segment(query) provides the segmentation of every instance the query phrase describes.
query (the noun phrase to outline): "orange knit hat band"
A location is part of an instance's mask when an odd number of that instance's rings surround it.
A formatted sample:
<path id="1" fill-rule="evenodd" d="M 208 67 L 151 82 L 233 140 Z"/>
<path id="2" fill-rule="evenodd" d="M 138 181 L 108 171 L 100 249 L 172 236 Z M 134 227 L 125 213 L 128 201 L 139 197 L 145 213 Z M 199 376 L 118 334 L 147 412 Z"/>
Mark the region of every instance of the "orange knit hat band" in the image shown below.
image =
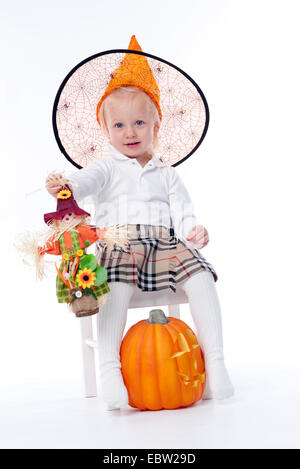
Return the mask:
<path id="1" fill-rule="evenodd" d="M 134 35 L 133 35 L 127 50 L 134 52 L 129 52 L 125 56 L 120 65 L 111 75 L 111 79 L 103 95 L 97 105 L 96 112 L 96 117 L 99 124 L 101 126 L 99 118 L 99 110 L 104 100 L 116 89 L 120 87 L 126 87 L 130 86 L 138 88 L 145 92 L 155 104 L 161 120 L 162 118 L 162 114 L 160 106 L 160 91 L 154 76 L 148 63 L 147 59 L 144 55 L 136 53 L 135 52 L 142 52 L 142 50 Z"/>

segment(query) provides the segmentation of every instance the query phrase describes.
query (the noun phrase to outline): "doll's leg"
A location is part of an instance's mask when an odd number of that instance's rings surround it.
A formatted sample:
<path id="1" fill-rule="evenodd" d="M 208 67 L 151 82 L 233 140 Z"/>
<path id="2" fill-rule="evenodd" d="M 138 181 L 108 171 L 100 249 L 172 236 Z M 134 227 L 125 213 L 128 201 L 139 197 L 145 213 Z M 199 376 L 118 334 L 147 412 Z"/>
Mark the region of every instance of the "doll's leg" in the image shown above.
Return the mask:
<path id="1" fill-rule="evenodd" d="M 135 285 L 122 282 L 109 282 L 110 291 L 108 301 L 102 306 L 97 316 L 97 330 L 98 340 L 99 362 L 101 385 L 103 398 L 109 410 L 119 408 L 128 404 L 128 394 L 122 378 L 120 359 L 120 348 L 126 323 L 128 307 L 131 297 L 134 293 Z"/>
<path id="2" fill-rule="evenodd" d="M 183 282 L 182 287 L 186 293 L 189 301 L 190 309 L 197 331 L 198 341 L 204 353 L 205 359 L 207 378 L 206 390 L 203 399 L 223 399 L 233 396 L 234 390 L 224 363 L 223 347 L 222 326 L 221 313 L 219 301 L 212 274 L 206 271 L 202 271 Z"/>

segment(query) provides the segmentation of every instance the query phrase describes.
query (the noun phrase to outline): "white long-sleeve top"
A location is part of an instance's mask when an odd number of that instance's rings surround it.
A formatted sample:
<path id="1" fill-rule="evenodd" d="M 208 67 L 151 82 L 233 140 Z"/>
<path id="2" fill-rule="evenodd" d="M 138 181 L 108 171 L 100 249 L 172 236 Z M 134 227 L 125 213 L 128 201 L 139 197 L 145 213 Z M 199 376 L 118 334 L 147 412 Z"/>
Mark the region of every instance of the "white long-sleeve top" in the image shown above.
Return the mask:
<path id="1" fill-rule="evenodd" d="M 161 225 L 167 228 L 173 227 L 176 237 L 182 240 L 187 246 L 195 249 L 195 245 L 185 239 L 190 230 L 197 225 L 197 221 L 190 196 L 175 168 L 167 166 L 154 154 L 151 159 L 143 168 L 136 159 L 131 159 L 117 150 L 109 144 L 109 150 L 106 156 L 91 163 L 81 170 L 68 175 L 73 191 L 75 200 L 79 201 L 88 196 L 92 197 L 95 208 L 95 224 L 99 227 L 108 227 L 116 225 L 133 224 Z"/>

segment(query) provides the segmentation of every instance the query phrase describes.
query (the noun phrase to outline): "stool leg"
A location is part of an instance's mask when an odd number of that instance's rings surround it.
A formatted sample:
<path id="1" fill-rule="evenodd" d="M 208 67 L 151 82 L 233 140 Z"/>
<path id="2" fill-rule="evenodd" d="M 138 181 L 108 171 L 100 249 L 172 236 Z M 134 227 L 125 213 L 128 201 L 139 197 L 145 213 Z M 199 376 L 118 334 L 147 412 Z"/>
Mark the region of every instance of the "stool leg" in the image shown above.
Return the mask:
<path id="1" fill-rule="evenodd" d="M 180 305 L 178 304 L 174 305 L 168 305 L 168 315 L 175 318 L 180 319 Z"/>
<path id="2" fill-rule="evenodd" d="M 96 374 L 95 361 L 94 348 L 86 343 L 86 339 L 90 339 L 93 338 L 93 334 L 92 317 L 81 317 L 80 320 L 81 331 L 82 347 L 83 373 L 84 375 L 85 397 L 97 397 L 97 389 Z"/>

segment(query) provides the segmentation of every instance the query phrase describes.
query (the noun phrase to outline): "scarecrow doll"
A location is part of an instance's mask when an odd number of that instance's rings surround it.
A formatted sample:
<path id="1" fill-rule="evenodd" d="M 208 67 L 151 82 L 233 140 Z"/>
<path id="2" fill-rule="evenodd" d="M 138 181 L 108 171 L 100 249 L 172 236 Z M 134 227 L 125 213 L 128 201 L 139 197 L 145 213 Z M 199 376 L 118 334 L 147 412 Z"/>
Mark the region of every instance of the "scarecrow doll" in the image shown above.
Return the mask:
<path id="1" fill-rule="evenodd" d="M 39 248 L 39 254 L 43 255 L 46 253 L 54 255 L 62 255 L 62 260 L 59 269 L 55 266 L 57 271 L 56 286 L 56 291 L 58 302 L 70 304 L 72 310 L 77 317 L 86 316 L 96 314 L 99 310 L 99 305 L 105 303 L 107 298 L 105 295 L 110 291 L 107 282 L 107 273 L 105 268 L 99 266 L 96 257 L 92 254 L 86 255 L 86 249 L 99 238 L 96 232 L 96 227 L 86 224 L 86 218 L 91 215 L 79 207 L 74 198 L 69 186 L 65 186 L 65 188 L 59 191 L 57 195 L 57 208 L 56 212 L 48 213 L 44 215 L 44 220 L 46 224 L 53 224 L 57 231 L 48 241 L 45 246 Z"/>
<path id="2" fill-rule="evenodd" d="M 59 268 L 54 264 L 57 272 L 56 283 L 56 295 L 59 303 L 67 303 L 76 317 L 89 316 L 98 313 L 100 306 L 106 303 L 110 291 L 107 281 L 107 270 L 99 264 L 95 255 L 86 253 L 86 249 L 98 240 L 102 240 L 110 250 L 117 245 L 124 248 L 127 246 L 127 239 L 121 236 L 126 232 L 120 228 L 99 228 L 88 224 L 89 213 L 79 207 L 75 199 L 71 188 L 66 184 L 56 193 L 57 203 L 57 211 L 44 214 L 44 220 L 48 227 L 47 233 L 41 234 L 27 233 L 21 236 L 21 242 L 17 247 L 24 255 L 23 262 L 28 263 L 25 259 L 28 255 L 34 257 L 38 280 L 45 276 L 44 254 L 50 254 L 62 257 Z"/>

